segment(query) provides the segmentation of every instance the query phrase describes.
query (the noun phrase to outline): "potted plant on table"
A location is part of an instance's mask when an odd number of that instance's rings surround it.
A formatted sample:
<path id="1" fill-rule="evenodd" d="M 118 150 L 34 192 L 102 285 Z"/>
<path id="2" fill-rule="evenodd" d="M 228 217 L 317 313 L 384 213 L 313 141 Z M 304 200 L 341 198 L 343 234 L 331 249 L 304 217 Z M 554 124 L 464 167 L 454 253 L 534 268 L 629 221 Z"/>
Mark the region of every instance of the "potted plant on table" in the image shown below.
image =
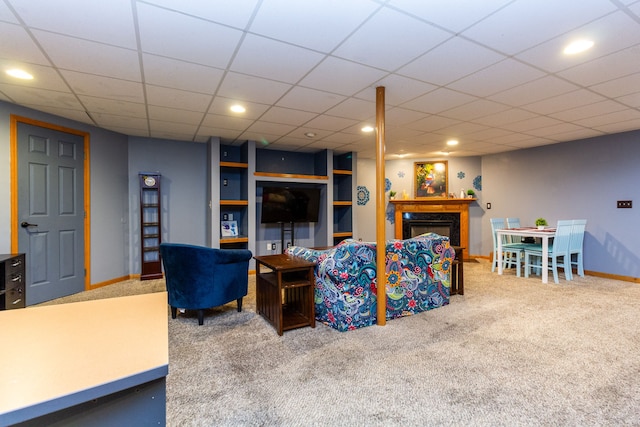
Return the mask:
<path id="1" fill-rule="evenodd" d="M 390 200 L 394 200 L 397 193 L 396 191 L 390 190 L 389 193 L 389 198 Z"/>
<path id="2" fill-rule="evenodd" d="M 467 197 L 470 198 L 474 198 L 475 195 L 475 191 L 472 189 L 468 189 L 467 192 Z"/>
<path id="3" fill-rule="evenodd" d="M 535 220 L 535 225 L 536 225 L 538 229 L 544 229 L 544 227 L 548 225 L 547 220 L 541 217 Z"/>

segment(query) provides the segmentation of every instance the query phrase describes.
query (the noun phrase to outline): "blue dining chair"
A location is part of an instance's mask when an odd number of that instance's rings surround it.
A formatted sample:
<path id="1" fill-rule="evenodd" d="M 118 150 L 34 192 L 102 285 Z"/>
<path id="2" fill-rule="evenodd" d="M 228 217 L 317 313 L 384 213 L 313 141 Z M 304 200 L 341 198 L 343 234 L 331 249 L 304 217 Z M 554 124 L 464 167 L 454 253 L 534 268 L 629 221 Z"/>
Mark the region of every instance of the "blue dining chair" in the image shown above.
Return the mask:
<path id="1" fill-rule="evenodd" d="M 566 280 L 572 280 L 570 256 L 569 255 L 569 246 L 573 224 L 573 220 L 558 220 L 556 230 L 553 239 L 553 243 L 549 245 L 548 252 L 548 256 L 551 261 L 548 268 L 553 271 L 554 283 L 559 284 L 558 273 L 558 266 L 562 265 Z M 542 258 L 542 248 L 540 244 L 535 245 L 531 245 L 524 250 L 525 277 L 529 278 L 530 268 L 541 269 L 541 264 L 536 261 Z"/>
<path id="2" fill-rule="evenodd" d="M 575 266 L 577 273 L 580 277 L 584 277 L 583 254 L 583 243 L 587 220 L 581 219 L 579 220 L 573 220 L 573 222 L 569 247 L 569 254 L 571 269 Z M 575 255 L 575 261 L 573 260 Z"/>
<path id="3" fill-rule="evenodd" d="M 515 267 L 517 277 L 520 277 L 520 267 L 522 263 L 522 257 L 524 252 L 525 244 L 519 243 L 512 243 L 509 239 L 504 239 L 502 243 L 503 259 L 503 268 Z M 491 218 L 490 221 L 492 230 L 493 244 L 493 250 L 492 273 L 497 266 L 497 259 L 498 243 L 496 230 L 506 228 L 505 220 L 502 218 Z"/>

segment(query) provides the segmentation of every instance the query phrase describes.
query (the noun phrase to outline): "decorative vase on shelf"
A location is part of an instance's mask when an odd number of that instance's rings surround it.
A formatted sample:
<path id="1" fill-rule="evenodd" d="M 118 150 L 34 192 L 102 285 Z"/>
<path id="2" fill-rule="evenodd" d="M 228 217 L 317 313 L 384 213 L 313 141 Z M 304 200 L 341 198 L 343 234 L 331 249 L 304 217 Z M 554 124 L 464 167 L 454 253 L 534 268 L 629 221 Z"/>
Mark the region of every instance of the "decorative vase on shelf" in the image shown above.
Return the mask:
<path id="1" fill-rule="evenodd" d="M 545 226 L 544 225 L 540 225 L 536 227 L 540 230 L 544 230 Z"/>

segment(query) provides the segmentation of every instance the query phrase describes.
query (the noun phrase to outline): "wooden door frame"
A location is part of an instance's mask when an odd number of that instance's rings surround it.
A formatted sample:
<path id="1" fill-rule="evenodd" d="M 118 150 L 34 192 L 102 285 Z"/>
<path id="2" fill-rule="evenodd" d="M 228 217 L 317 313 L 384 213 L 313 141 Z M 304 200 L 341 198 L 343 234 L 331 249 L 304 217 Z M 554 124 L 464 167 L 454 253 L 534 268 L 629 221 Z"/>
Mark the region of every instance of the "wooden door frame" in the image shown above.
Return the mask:
<path id="1" fill-rule="evenodd" d="M 85 290 L 91 289 L 90 284 L 90 194 L 90 133 L 49 123 L 29 118 L 11 114 L 10 119 L 10 158 L 11 212 L 11 253 L 18 253 L 18 237 L 19 229 L 18 220 L 18 160 L 17 156 L 18 152 L 18 124 L 22 123 L 80 136 L 84 138 L 84 151 L 83 168 L 84 182 L 82 191 L 84 196 L 84 265 L 85 270 L 84 285 Z"/>

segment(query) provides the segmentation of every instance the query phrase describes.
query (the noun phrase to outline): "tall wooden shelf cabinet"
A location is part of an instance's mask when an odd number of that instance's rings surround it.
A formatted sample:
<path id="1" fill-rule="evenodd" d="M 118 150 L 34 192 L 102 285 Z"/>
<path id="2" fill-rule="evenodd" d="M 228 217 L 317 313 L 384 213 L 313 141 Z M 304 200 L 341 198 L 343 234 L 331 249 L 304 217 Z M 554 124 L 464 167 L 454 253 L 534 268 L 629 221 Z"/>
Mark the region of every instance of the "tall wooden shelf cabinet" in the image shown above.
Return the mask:
<path id="1" fill-rule="evenodd" d="M 160 187 L 161 175 L 156 172 L 139 172 L 140 198 L 140 211 L 141 273 L 140 280 L 157 279 L 162 277 L 162 269 L 160 255 L 160 248 L 162 228 L 161 223 L 161 200 Z"/>

